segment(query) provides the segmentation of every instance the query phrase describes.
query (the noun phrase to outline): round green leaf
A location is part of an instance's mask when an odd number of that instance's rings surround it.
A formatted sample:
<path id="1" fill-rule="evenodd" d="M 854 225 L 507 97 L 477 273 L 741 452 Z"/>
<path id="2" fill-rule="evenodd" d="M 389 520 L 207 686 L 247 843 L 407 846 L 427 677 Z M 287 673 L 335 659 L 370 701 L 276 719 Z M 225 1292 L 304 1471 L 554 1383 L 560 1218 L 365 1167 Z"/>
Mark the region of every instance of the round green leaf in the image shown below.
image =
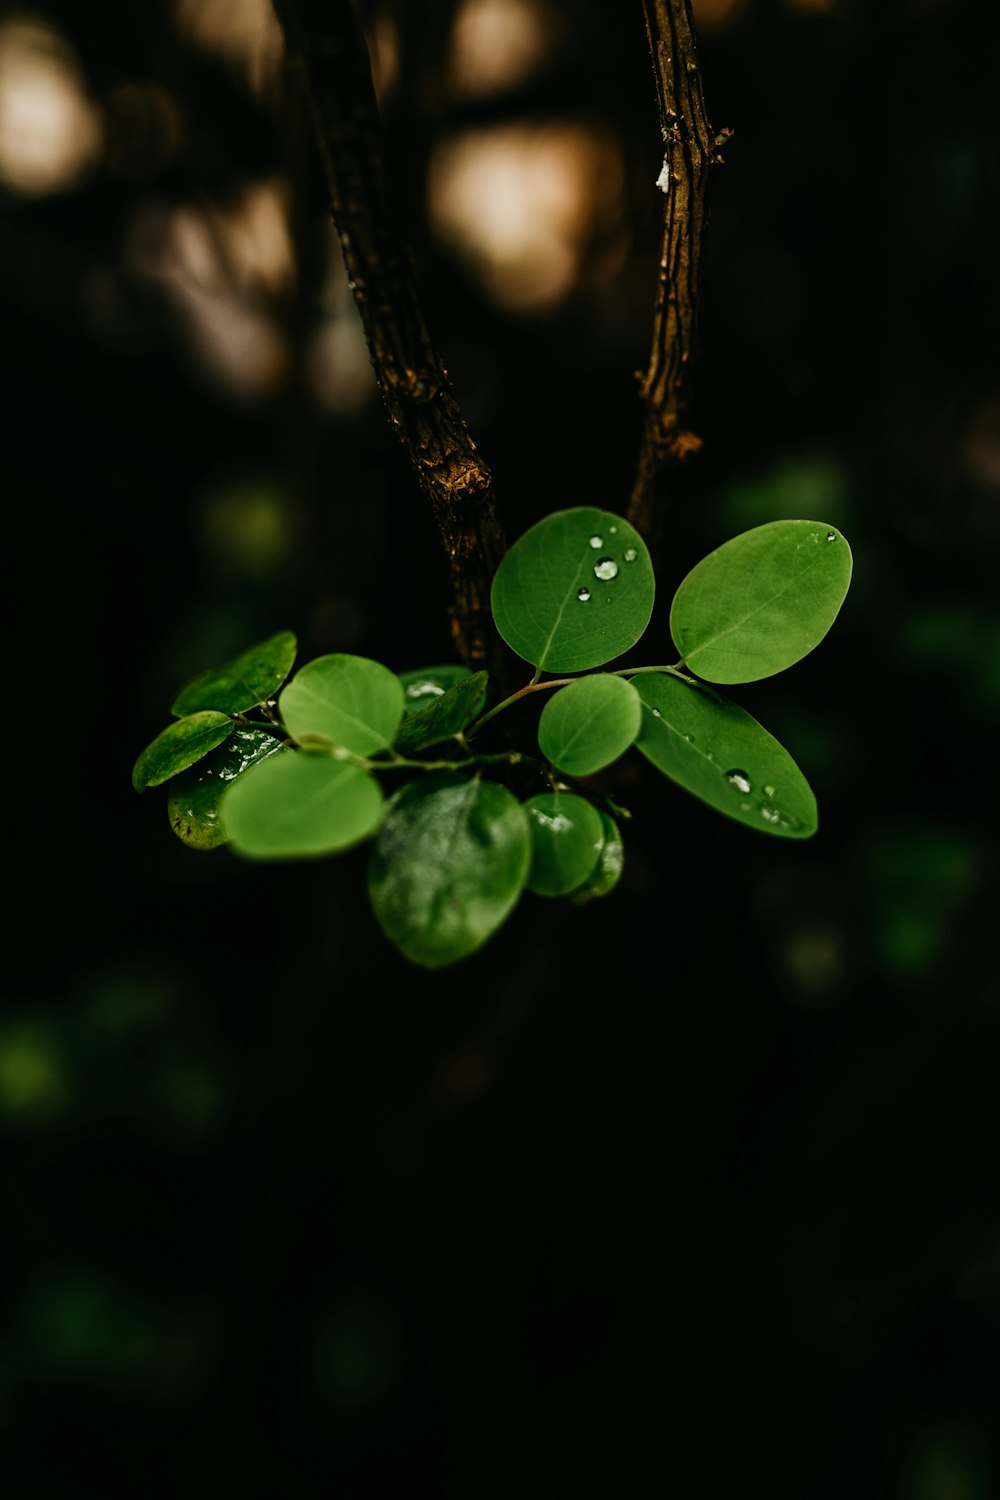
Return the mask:
<path id="1" fill-rule="evenodd" d="M 282 692 L 279 705 L 284 723 L 292 737 L 299 742 L 315 737 L 323 738 L 358 755 L 367 756 L 390 746 L 403 715 L 404 691 L 399 678 L 383 665 L 367 658 L 344 654 L 330 654 L 318 658 L 303 666 Z"/>
<path id="2" fill-rule="evenodd" d="M 669 624 L 673 639 L 686 664 L 703 679 L 719 683 L 751 682 L 780 672 L 806 656 L 827 634 L 848 592 L 852 571 L 852 554 L 846 541 L 837 529 L 814 521 L 792 520 L 771 522 L 735 537 L 704 558 L 683 580 L 673 600 Z"/>
<path id="3" fill-rule="evenodd" d="M 579 672 L 608 662 L 632 646 L 646 630 L 654 603 L 654 579 L 649 555 L 641 536 L 622 518 L 601 509 L 582 507 L 552 513 L 525 533 L 506 553 L 495 576 L 492 591 L 492 610 L 499 633 L 517 654 L 547 672 Z"/>
<path id="4" fill-rule="evenodd" d="M 471 675 L 469 667 L 457 664 L 444 664 L 425 668 L 409 670 L 398 674 L 404 689 L 404 714 L 408 716 L 426 706 L 454 685 Z"/>
<path id="5" fill-rule="evenodd" d="M 303 751 L 270 757 L 244 773 L 224 791 L 219 808 L 223 826 L 236 851 L 251 858 L 274 859 L 315 856 L 339 852 L 370 836 L 378 825 L 383 805 L 382 790 L 373 776 L 352 765 L 323 755 Z"/>
<path id="6" fill-rule="evenodd" d="M 237 777 L 271 755 L 292 753 L 272 735 L 259 730 L 237 729 L 232 738 L 175 778 L 170 785 L 167 807 L 169 821 L 175 833 L 189 847 L 200 850 L 216 848 L 229 841 L 219 814 L 219 802 L 228 785 Z"/>
<path id="7" fill-rule="evenodd" d="M 584 904 L 590 900 L 606 896 L 619 882 L 624 868 L 624 844 L 616 822 L 603 811 L 599 811 L 604 836 L 596 867 L 586 882 L 570 894 L 573 904 Z"/>
<path id="8" fill-rule="evenodd" d="M 234 725 L 227 715 L 219 712 L 205 711 L 185 717 L 168 726 L 139 756 L 132 770 L 132 782 L 135 790 L 141 793 L 146 787 L 158 785 L 185 770 L 223 742 L 233 733 Z"/>
<path id="9" fill-rule="evenodd" d="M 663 773 L 717 810 L 757 831 L 798 839 L 810 837 L 817 829 L 817 812 L 814 794 L 792 757 L 755 719 L 735 704 L 717 700 L 706 692 L 667 675 L 645 674 L 634 681 L 643 703 L 643 723 L 636 747 Z"/>
<path id="10" fill-rule="evenodd" d="M 514 795 L 496 783 L 444 773 L 408 783 L 390 800 L 370 859 L 369 890 L 376 918 L 389 938 L 413 962 L 432 969 L 458 961 L 479 948 L 505 920 L 522 892 L 530 861 L 530 837 L 526 815 Z"/>
<path id="11" fill-rule="evenodd" d="M 560 896 L 575 891 L 591 877 L 598 863 L 605 835 L 600 815 L 590 802 L 572 793 L 553 792 L 536 795 L 523 804 L 529 819 L 532 838 L 532 860 L 527 882 L 528 888 L 542 896 Z"/>
<path id="12" fill-rule="evenodd" d="M 283 631 L 251 647 L 221 668 L 202 674 L 183 689 L 173 704 L 172 712 L 178 715 L 188 715 L 200 710 L 213 709 L 231 714 L 240 712 L 270 698 L 286 678 L 294 662 L 297 646 L 296 636 L 291 631 Z"/>
<path id="13" fill-rule="evenodd" d="M 538 732 L 539 747 L 546 759 L 568 775 L 578 777 L 590 775 L 613 763 L 628 749 L 638 735 L 641 722 L 641 701 L 628 679 L 607 674 L 594 674 L 569 684 L 549 699 L 540 717 Z"/>
<path id="14" fill-rule="evenodd" d="M 405 717 L 395 739 L 395 747 L 400 753 L 407 755 L 454 737 L 467 727 L 480 713 L 485 705 L 488 683 L 488 673 L 482 671 L 458 681 L 438 697 L 432 697 L 425 706 Z"/>

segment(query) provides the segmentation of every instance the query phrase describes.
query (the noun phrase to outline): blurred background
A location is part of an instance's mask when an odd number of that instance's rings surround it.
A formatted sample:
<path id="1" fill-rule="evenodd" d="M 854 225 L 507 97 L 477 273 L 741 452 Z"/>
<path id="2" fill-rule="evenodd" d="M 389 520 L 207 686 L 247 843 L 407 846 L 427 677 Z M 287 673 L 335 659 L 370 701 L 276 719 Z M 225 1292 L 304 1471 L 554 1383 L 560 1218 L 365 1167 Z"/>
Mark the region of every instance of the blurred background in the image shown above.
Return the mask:
<path id="1" fill-rule="evenodd" d="M 696 0 L 709 118 L 736 132 L 713 181 L 694 425 L 706 447 L 674 486 L 658 557 L 660 636 L 676 582 L 712 546 L 764 520 L 800 516 L 841 526 L 855 550 L 855 583 L 832 634 L 807 662 L 733 695 L 788 746 L 818 792 L 821 833 L 806 847 L 751 837 L 628 759 L 604 782 L 632 811 L 624 882 L 606 902 L 581 909 L 529 896 L 484 953 L 438 976 L 411 970 L 381 936 L 366 905 L 363 851 L 315 865 L 263 869 L 180 846 L 161 789 L 136 798 L 129 771 L 188 677 L 280 628 L 298 631 L 302 657 L 352 650 L 403 669 L 449 659 L 444 571 L 430 524 L 380 408 L 307 130 L 283 80 L 279 39 L 266 0 L 34 0 L 0 9 L 0 474 L 6 505 L 19 741 L 11 770 L 6 999 L 0 1012 L 4 1315 L 0 1359 L 0 1443 L 7 1500 L 186 1494 L 367 1497 L 409 1490 L 481 1500 L 658 1490 L 681 1499 L 761 1493 L 826 1500 L 987 1500 L 1000 1494 L 1000 1010 L 996 932 L 1000 590 L 1000 18 L 991 0 Z M 585 0 L 371 0 L 364 8 L 401 202 L 443 356 L 495 483 L 509 538 L 555 507 L 626 507 L 641 420 L 634 373 L 647 363 L 661 206 L 659 132 L 641 6 Z"/>

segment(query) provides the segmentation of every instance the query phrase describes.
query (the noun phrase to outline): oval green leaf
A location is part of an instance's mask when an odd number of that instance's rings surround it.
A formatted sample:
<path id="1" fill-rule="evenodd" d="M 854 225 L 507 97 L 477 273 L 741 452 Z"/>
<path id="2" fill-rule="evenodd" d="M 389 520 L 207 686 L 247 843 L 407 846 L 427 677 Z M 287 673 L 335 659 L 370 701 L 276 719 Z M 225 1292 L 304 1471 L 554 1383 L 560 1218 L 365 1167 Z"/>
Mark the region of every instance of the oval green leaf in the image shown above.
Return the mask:
<path id="1" fill-rule="evenodd" d="M 634 683 L 643 702 L 643 724 L 636 746 L 654 765 L 688 791 L 727 816 L 757 831 L 800 840 L 811 836 L 817 829 L 816 799 L 803 774 L 787 751 L 751 716 L 742 709 L 667 675 L 645 674 Z"/>
<path id="2" fill-rule="evenodd" d="M 598 508 L 582 507 L 552 513 L 526 532 L 506 553 L 495 576 L 492 589 L 492 611 L 500 635 L 517 654 L 541 670 L 551 672 L 578 672 L 606 663 L 630 648 L 645 631 L 652 611 L 655 590 L 651 560 L 642 538 L 623 518 Z"/>
<path id="3" fill-rule="evenodd" d="M 481 671 L 458 682 L 415 712 L 405 717 L 395 739 L 395 748 L 402 754 L 407 755 L 449 739 L 460 733 L 481 713 L 486 701 L 488 682 L 488 672 Z"/>
<path id="4" fill-rule="evenodd" d="M 735 537 L 704 558 L 680 584 L 671 607 L 670 628 L 675 645 L 692 672 L 713 683 L 737 683 L 754 681 L 778 673 L 806 656 L 826 636 L 847 594 L 852 574 L 852 554 L 842 534 L 827 524 L 803 520 L 772 521 Z"/>
<path id="5" fill-rule="evenodd" d="M 392 942 L 413 962 L 432 969 L 453 963 L 477 950 L 507 918 L 522 891 L 530 863 L 531 845 L 527 818 L 516 798 L 497 783 L 443 774 L 408 783 L 390 800 L 370 859 L 369 890 L 376 919 Z"/>
<path id="6" fill-rule="evenodd" d="M 284 682 L 294 662 L 297 648 L 296 636 L 291 631 L 283 631 L 249 648 L 223 667 L 200 675 L 183 689 L 172 706 L 172 712 L 178 715 L 188 715 L 201 710 L 214 709 L 231 714 L 240 712 L 270 698 Z"/>
<path id="7" fill-rule="evenodd" d="M 527 883 L 529 889 L 542 896 L 568 895 L 590 879 L 597 866 L 605 836 L 599 812 L 588 801 L 572 793 L 553 792 L 535 795 L 524 804 L 530 823 L 532 839 L 532 861 Z"/>
<path id="8" fill-rule="evenodd" d="M 596 867 L 584 885 L 571 893 L 572 904 L 584 904 L 590 900 L 606 896 L 619 882 L 624 868 L 624 845 L 618 826 L 605 812 L 599 811 L 604 837 Z"/>
<path id="9" fill-rule="evenodd" d="M 135 790 L 141 793 L 146 787 L 158 785 L 187 769 L 227 739 L 233 733 L 234 725 L 227 715 L 220 712 L 204 711 L 185 717 L 168 726 L 141 754 L 135 762 L 132 773 L 132 782 Z"/>
<path id="10" fill-rule="evenodd" d="M 199 850 L 209 850 L 228 843 L 228 838 L 219 813 L 219 804 L 223 793 L 235 778 L 272 755 L 292 753 L 272 735 L 259 730 L 237 729 L 232 738 L 175 778 L 170 785 L 167 807 L 170 824 L 176 834 L 188 847 Z"/>
<path id="11" fill-rule="evenodd" d="M 404 689 L 404 714 L 409 715 L 415 713 L 441 696 L 450 688 L 471 675 L 469 667 L 457 664 L 443 664 L 425 668 L 409 670 L 398 674 Z"/>
<path id="12" fill-rule="evenodd" d="M 339 852 L 361 841 L 376 831 L 382 811 L 384 794 L 375 778 L 357 767 L 324 755 L 302 751 L 271 757 L 247 771 L 226 789 L 220 801 L 220 814 L 225 831 L 237 852 L 254 859 L 278 859 L 317 856 Z"/>
<path id="13" fill-rule="evenodd" d="M 545 705 L 539 721 L 538 740 L 542 753 L 550 763 L 570 776 L 579 777 L 590 775 L 612 764 L 633 744 L 640 730 L 642 713 L 640 697 L 627 679 L 607 674 L 595 674 L 571 683 L 554 694 Z"/>
<path id="14" fill-rule="evenodd" d="M 365 757 L 391 745 L 403 715 L 404 690 L 399 678 L 383 665 L 367 658 L 344 654 L 324 655 L 304 665 L 282 692 L 279 704 L 282 719 L 291 736 L 300 743 L 314 737 L 324 739 Z"/>

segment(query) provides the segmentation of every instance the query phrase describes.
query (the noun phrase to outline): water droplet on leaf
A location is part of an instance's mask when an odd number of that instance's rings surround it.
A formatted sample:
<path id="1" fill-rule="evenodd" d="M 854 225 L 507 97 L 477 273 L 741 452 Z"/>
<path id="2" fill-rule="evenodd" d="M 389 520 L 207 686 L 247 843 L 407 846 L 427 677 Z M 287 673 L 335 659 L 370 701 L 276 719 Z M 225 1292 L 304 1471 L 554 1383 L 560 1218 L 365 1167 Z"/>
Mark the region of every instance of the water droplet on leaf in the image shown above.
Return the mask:
<path id="1" fill-rule="evenodd" d="M 407 700 L 416 701 L 424 698 L 435 697 L 443 695 L 445 689 L 437 683 L 427 681 L 410 683 L 405 690 Z"/>
<path id="2" fill-rule="evenodd" d="M 619 571 L 618 565 L 611 557 L 602 557 L 597 563 L 594 568 L 595 577 L 603 581 L 607 581 L 617 576 Z"/>
<path id="3" fill-rule="evenodd" d="M 582 602 L 586 602 L 591 598 L 591 594 L 590 590 L 582 586 L 577 592 L 577 598 Z"/>
<path id="4" fill-rule="evenodd" d="M 775 788 L 770 785 L 765 785 L 762 789 L 765 796 L 772 799 L 775 794 Z"/>
<path id="5" fill-rule="evenodd" d="M 832 531 L 828 531 L 826 539 L 828 543 L 832 542 L 836 540 L 836 532 Z"/>
<path id="6" fill-rule="evenodd" d="M 662 717 L 661 710 L 654 707 L 652 710 L 653 716 L 660 718 Z"/>
<path id="7" fill-rule="evenodd" d="M 538 823 L 556 833 L 566 832 L 571 826 L 570 820 L 561 814 L 551 815 L 535 810 L 534 815 Z"/>
<path id="8" fill-rule="evenodd" d="M 802 825 L 799 819 L 777 807 L 762 807 L 760 811 L 764 821 L 771 825 L 780 827 L 787 830 L 799 829 Z"/>
<path id="9" fill-rule="evenodd" d="M 725 773 L 727 782 L 741 793 L 746 794 L 750 792 L 752 788 L 750 780 L 746 772 L 740 769 L 734 769 Z"/>
<path id="10" fill-rule="evenodd" d="M 628 547 L 623 554 L 625 563 L 630 563 L 636 560 L 638 555 L 637 550 L 633 547 Z"/>
<path id="11" fill-rule="evenodd" d="M 603 538 L 600 536 L 595 534 L 590 537 L 589 542 L 590 547 L 596 550 L 603 547 Z"/>

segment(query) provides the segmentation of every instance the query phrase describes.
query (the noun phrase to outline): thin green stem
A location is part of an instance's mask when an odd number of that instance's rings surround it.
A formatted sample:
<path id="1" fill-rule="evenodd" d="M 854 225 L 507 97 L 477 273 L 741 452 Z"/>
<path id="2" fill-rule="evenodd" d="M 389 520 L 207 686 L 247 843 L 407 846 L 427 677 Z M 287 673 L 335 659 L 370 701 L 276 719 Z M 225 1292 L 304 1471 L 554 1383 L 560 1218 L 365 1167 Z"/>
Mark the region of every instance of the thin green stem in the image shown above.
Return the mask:
<path id="1" fill-rule="evenodd" d="M 405 769 L 434 770 L 449 769 L 463 769 L 472 765 L 489 761 L 511 761 L 511 752 L 506 752 L 495 755 L 487 756 L 471 755 L 464 759 L 427 761 L 398 756 L 393 756 L 384 760 L 370 760 L 365 763 L 368 770 L 376 771 Z"/>
<path id="2" fill-rule="evenodd" d="M 464 731 L 467 742 L 489 721 L 514 703 L 531 693 L 565 685 L 577 679 L 569 677 L 539 683 L 537 674 L 529 683 L 489 710 Z"/>
<path id="3" fill-rule="evenodd" d="M 678 669 L 685 664 L 682 661 L 674 665 L 655 665 L 617 670 L 607 675 L 614 675 L 628 677 L 642 674 L 659 673 L 674 676 L 693 686 L 702 686 L 698 679 L 690 676 Z"/>
<path id="4" fill-rule="evenodd" d="M 253 730 L 271 735 L 287 745 L 291 742 L 283 725 L 271 715 L 268 719 L 252 719 L 241 713 L 237 713 L 230 716 L 234 724 L 237 728 Z"/>
<path id="5" fill-rule="evenodd" d="M 526 685 L 490 709 L 464 731 L 466 741 L 471 740 L 487 722 L 529 694 L 564 686 L 592 674 L 585 673 L 574 676 L 557 678 L 542 682 L 538 680 L 540 673 L 536 672 L 535 677 Z M 655 665 L 618 669 L 606 675 L 629 677 L 642 674 L 657 673 L 672 675 L 695 687 L 701 685 L 696 679 L 680 671 L 683 661 L 673 665 Z"/>

